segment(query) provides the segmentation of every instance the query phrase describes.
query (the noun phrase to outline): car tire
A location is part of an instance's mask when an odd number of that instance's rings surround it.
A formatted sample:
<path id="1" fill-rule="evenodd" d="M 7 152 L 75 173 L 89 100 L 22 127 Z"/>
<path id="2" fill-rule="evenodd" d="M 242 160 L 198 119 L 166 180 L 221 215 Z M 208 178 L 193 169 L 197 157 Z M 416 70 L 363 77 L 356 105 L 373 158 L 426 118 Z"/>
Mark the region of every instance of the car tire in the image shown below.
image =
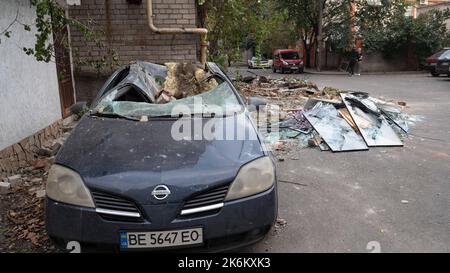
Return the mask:
<path id="1" fill-rule="evenodd" d="M 304 73 L 304 69 L 302 68 L 301 68 L 297 70 L 297 73 L 300 74 Z"/>
<path id="2" fill-rule="evenodd" d="M 437 77 L 441 74 L 435 72 L 431 72 L 431 74 L 433 77 Z"/>
<path id="3" fill-rule="evenodd" d="M 272 70 L 274 74 L 275 72 L 276 74 L 277 70 L 273 65 Z"/>
<path id="4" fill-rule="evenodd" d="M 281 74 L 285 74 L 285 69 L 284 68 L 280 68 Z"/>

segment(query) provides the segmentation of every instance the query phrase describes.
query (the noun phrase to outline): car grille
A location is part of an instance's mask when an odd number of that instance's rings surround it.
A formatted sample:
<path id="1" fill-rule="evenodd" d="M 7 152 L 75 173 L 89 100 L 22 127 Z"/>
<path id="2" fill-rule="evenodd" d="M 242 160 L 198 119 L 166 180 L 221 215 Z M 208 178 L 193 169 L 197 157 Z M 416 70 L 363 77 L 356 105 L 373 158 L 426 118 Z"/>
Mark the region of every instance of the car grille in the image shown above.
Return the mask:
<path id="1" fill-rule="evenodd" d="M 209 190 L 202 193 L 193 197 L 187 201 L 184 205 L 182 209 L 181 215 L 186 216 L 184 215 L 189 215 L 207 212 L 209 213 L 218 211 L 223 205 L 223 203 L 228 191 L 229 185 L 219 187 L 212 190 Z"/>
<path id="2" fill-rule="evenodd" d="M 112 195 L 106 193 L 98 192 L 92 192 L 93 197 L 96 205 L 96 211 L 104 218 L 110 220 L 125 221 L 123 220 L 134 221 L 143 221 L 142 215 L 136 205 L 132 202 L 122 198 Z"/>

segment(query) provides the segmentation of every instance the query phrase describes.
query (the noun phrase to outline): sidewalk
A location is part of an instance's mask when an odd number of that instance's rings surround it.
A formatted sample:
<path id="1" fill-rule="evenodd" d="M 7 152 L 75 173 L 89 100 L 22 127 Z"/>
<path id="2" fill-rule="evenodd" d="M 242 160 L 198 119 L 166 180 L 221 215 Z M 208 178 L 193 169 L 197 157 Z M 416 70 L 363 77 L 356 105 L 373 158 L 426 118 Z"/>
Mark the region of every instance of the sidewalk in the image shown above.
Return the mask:
<path id="1" fill-rule="evenodd" d="M 393 75 L 410 74 L 425 74 L 429 72 L 427 71 L 391 71 L 387 72 L 362 72 L 361 75 L 385 75 L 389 74 Z M 343 71 L 333 70 L 326 70 L 318 72 L 315 68 L 305 68 L 303 72 L 307 74 L 326 75 L 348 75 L 348 73 Z"/>

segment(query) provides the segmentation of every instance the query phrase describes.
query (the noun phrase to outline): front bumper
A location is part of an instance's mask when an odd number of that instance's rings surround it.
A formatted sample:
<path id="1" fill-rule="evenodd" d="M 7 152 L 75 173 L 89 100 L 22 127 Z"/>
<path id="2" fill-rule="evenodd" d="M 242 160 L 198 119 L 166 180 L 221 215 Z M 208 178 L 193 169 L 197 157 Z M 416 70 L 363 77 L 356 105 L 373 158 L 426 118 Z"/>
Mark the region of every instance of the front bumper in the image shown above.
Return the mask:
<path id="1" fill-rule="evenodd" d="M 437 65 L 435 71 L 437 72 L 435 73 L 444 74 L 450 74 L 450 65 Z"/>
<path id="2" fill-rule="evenodd" d="M 252 67 L 257 68 L 269 68 L 272 66 L 269 64 L 252 64 Z"/>
<path id="3" fill-rule="evenodd" d="M 119 250 L 120 236 L 119 231 L 139 231 L 172 230 L 194 227 L 203 227 L 204 246 L 191 248 L 191 250 L 198 251 L 204 250 L 213 251 L 230 249 L 250 244 L 262 238 L 270 229 L 277 217 L 277 201 L 276 186 L 267 191 L 247 198 L 224 203 L 224 207 L 217 213 L 212 215 L 187 218 L 181 218 L 173 219 L 169 224 L 161 224 L 155 223 L 150 219 L 137 223 L 105 220 L 93 208 L 86 208 L 60 203 L 47 198 L 46 203 L 46 226 L 48 235 L 59 245 L 64 248 L 68 241 L 75 241 L 95 249 L 112 249 Z M 162 206 L 158 208 L 150 206 L 143 209 L 155 209 L 164 210 Z"/>
<path id="4" fill-rule="evenodd" d="M 286 69 L 298 70 L 303 69 L 303 65 L 301 64 L 297 64 L 287 65 L 283 64 L 282 63 L 281 68 Z"/>

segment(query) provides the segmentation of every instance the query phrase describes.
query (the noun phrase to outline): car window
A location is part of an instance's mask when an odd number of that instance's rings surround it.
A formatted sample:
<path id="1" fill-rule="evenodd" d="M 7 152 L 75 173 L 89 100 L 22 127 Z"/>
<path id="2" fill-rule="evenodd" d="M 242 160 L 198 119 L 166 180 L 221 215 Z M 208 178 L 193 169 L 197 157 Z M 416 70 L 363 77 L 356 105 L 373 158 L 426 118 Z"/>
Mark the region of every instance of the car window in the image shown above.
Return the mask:
<path id="1" fill-rule="evenodd" d="M 283 52 L 285 53 L 281 53 L 281 57 L 284 59 L 291 60 L 295 59 L 299 59 L 299 54 L 296 52 Z"/>
<path id="2" fill-rule="evenodd" d="M 143 102 L 121 101 L 116 100 L 120 93 L 120 90 L 113 91 L 102 99 L 95 109 L 97 112 L 105 114 L 115 114 L 130 117 L 136 117 L 147 116 L 152 117 L 178 115 L 181 113 L 186 114 L 202 114 L 206 115 L 210 114 L 223 115 L 227 115 L 243 111 L 244 107 L 239 101 L 237 97 L 229 83 L 224 81 L 211 90 L 200 94 L 173 101 L 163 104 L 159 104 Z"/>
<path id="3" fill-rule="evenodd" d="M 448 50 L 444 52 L 439 58 L 441 59 L 445 59 L 445 58 L 449 59 L 450 57 L 450 50 Z"/>

